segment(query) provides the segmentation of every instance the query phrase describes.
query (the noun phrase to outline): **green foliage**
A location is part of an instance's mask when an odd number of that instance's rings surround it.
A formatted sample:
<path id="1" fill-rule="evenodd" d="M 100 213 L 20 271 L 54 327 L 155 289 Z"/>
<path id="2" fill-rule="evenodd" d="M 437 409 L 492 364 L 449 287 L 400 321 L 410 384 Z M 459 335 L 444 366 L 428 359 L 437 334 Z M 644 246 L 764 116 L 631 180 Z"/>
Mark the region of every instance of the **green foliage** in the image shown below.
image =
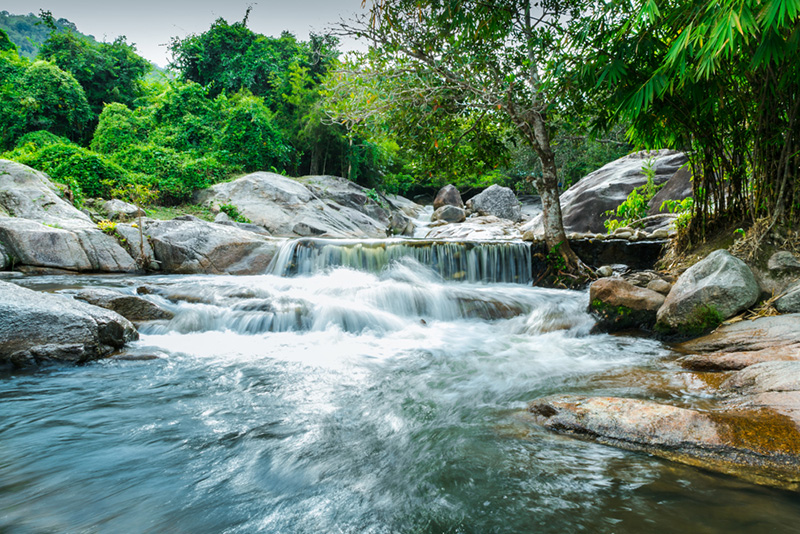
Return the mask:
<path id="1" fill-rule="evenodd" d="M 220 211 L 224 213 L 230 217 L 233 221 L 241 223 L 251 223 L 252 221 L 240 214 L 237 207 L 232 204 L 223 204 L 219 206 Z"/>
<path id="2" fill-rule="evenodd" d="M 692 197 L 688 197 L 680 201 L 674 200 L 665 200 L 659 209 L 663 211 L 666 208 L 669 212 L 679 214 L 675 222 L 677 229 L 683 229 L 688 228 L 690 224 L 694 205 L 694 201 Z"/>
<path id="3" fill-rule="evenodd" d="M 0 52 L 6 52 L 10 51 L 15 52 L 17 51 L 17 47 L 10 39 L 7 33 L 0 27 Z"/>
<path id="4" fill-rule="evenodd" d="M 171 149 L 154 145 L 135 145 L 113 155 L 114 161 L 124 168 L 146 177 L 142 183 L 158 191 L 159 202 L 169 205 L 178 204 L 187 201 L 195 190 L 207 187 L 209 183 L 206 176 L 187 171 L 186 166 L 189 157 Z"/>
<path id="5" fill-rule="evenodd" d="M 97 227 L 103 232 L 109 235 L 115 236 L 117 228 L 117 223 L 109 220 L 102 220 L 97 223 Z"/>
<path id="6" fill-rule="evenodd" d="M 92 150 L 105 154 L 111 154 L 131 146 L 144 143 L 147 137 L 147 125 L 146 121 L 123 104 L 119 103 L 106 104 L 100 116 L 98 125 L 94 133 L 91 143 Z"/>
<path id="7" fill-rule="evenodd" d="M 284 144 L 282 136 L 275 124 L 274 115 L 262 100 L 246 91 L 242 91 L 223 101 L 221 106 L 222 127 L 215 143 L 217 148 L 222 152 L 224 160 L 230 164 L 240 166 L 249 171 L 268 169 L 272 167 L 283 168 L 288 162 L 289 147 Z"/>
<path id="8" fill-rule="evenodd" d="M 99 115 L 106 103 L 118 102 L 131 106 L 142 93 L 142 79 L 151 69 L 150 63 L 136 54 L 135 48 L 127 43 L 124 37 L 120 37 L 110 43 L 97 43 L 73 31 L 53 32 L 39 51 L 39 57 L 53 62 L 62 69 L 71 73 L 84 89 L 89 104 L 94 114 Z"/>
<path id="9" fill-rule="evenodd" d="M 655 173 L 652 159 L 645 161 L 642 167 L 642 172 L 646 178 L 646 183 L 643 185 L 634 189 L 627 197 L 615 210 L 611 210 L 604 213 L 606 215 L 616 216 L 617 219 L 610 218 L 603 222 L 609 234 L 621 227 L 629 226 L 636 221 L 646 217 L 649 209 L 649 203 L 656 193 L 664 184 L 660 186 L 656 186 L 654 181 Z"/>
<path id="10" fill-rule="evenodd" d="M 17 148 L 28 147 L 28 149 L 36 150 L 47 146 L 61 144 L 69 146 L 77 146 L 69 140 L 64 137 L 58 136 L 50 132 L 44 130 L 40 130 L 25 134 L 18 140 L 16 146 Z"/>

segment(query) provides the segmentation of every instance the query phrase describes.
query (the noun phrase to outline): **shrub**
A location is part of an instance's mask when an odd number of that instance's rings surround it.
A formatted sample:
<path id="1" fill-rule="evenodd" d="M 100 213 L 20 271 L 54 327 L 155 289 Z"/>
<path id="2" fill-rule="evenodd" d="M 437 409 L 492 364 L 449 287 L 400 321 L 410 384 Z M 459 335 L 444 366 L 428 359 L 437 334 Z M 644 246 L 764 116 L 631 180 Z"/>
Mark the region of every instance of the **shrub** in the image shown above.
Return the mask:
<path id="1" fill-rule="evenodd" d="M 104 154 L 111 154 L 131 146 L 144 143 L 147 136 L 145 121 L 123 104 L 113 103 L 105 106 L 99 118 L 99 122 L 91 143 L 91 149 Z"/>

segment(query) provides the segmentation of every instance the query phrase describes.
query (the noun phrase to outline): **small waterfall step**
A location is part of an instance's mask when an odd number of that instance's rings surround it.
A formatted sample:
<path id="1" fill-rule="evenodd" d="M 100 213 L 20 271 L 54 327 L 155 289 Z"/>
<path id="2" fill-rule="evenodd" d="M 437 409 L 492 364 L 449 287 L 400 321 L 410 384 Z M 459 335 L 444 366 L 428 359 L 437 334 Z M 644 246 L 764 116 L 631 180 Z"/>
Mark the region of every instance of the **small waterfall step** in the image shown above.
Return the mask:
<path id="1" fill-rule="evenodd" d="M 444 279 L 470 282 L 531 284 L 532 280 L 532 262 L 529 244 L 521 241 L 496 241 L 486 242 L 402 239 L 347 240 L 316 238 L 302 238 L 288 241 L 284 244 L 270 266 L 269 273 L 281 276 L 311 275 L 332 267 L 345 267 L 370 272 L 379 272 L 395 261 L 410 258 L 430 268 Z"/>

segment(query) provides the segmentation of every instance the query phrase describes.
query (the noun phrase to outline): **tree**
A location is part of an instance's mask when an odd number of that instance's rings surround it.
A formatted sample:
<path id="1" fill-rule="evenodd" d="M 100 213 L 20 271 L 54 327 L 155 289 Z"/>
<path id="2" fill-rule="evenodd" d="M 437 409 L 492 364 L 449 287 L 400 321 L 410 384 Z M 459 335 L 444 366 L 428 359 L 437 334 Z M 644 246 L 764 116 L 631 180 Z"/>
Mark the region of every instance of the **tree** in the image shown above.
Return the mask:
<path id="1" fill-rule="evenodd" d="M 142 79 L 153 68 L 148 61 L 137 54 L 133 45 L 128 44 L 124 36 L 119 37 L 111 43 L 96 43 L 72 31 L 52 33 L 39 52 L 39 57 L 54 62 L 62 69 L 73 74 L 83 88 L 93 112 L 96 116 L 101 113 L 105 104 L 118 102 L 131 107 L 142 93 Z"/>
<path id="2" fill-rule="evenodd" d="M 44 61 L 36 61 L 18 78 L 18 94 L 17 99 L 24 125 L 20 134 L 37 130 L 43 130 L 78 141 L 81 140 L 90 127 L 91 113 L 83 90 L 73 76 L 51 63 Z"/>
<path id="3" fill-rule="evenodd" d="M 342 25 L 345 32 L 368 40 L 379 55 L 396 62 L 397 68 L 428 81 L 432 87 L 433 104 L 445 94 L 450 105 L 486 113 L 486 120 L 510 123 L 537 154 L 542 163 L 542 174 L 532 178 L 542 199 L 545 240 L 549 249 L 558 253 L 564 260 L 569 270 L 579 270 L 580 262 L 569 246 L 563 227 L 559 198 L 557 170 L 550 140 L 551 134 L 548 115 L 558 94 L 552 84 L 546 83 L 545 72 L 556 67 L 563 31 L 562 25 L 568 16 L 579 16 L 572 3 L 547 0 L 534 6 L 530 0 L 373 0 L 369 15 Z"/>
<path id="4" fill-rule="evenodd" d="M 603 4 L 583 18 L 575 42 L 575 82 L 610 110 L 598 119 L 607 125 L 621 120 L 630 122 L 629 136 L 633 141 L 648 147 L 672 147 L 687 150 L 693 170 L 694 212 L 689 234 L 702 237 L 708 224 L 739 224 L 744 219 L 768 218 L 767 229 L 783 218 L 797 222 L 800 216 L 800 0 L 651 1 L 636 3 L 615 2 Z"/>

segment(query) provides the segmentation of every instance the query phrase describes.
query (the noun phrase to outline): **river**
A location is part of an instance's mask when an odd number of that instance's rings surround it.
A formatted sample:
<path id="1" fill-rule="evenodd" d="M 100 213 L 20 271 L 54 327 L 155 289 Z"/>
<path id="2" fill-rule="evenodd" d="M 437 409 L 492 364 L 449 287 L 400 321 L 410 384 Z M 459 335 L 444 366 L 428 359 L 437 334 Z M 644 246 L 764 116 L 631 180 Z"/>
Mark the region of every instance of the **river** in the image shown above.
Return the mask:
<path id="1" fill-rule="evenodd" d="M 796 532 L 800 519 L 798 494 L 759 486 L 652 457 L 548 433 L 527 423 L 520 415 L 530 400 L 553 393 L 585 393 L 668 399 L 672 402 L 703 406 L 703 388 L 676 370 L 670 383 L 654 386 L 654 372 L 674 365 L 669 347 L 645 338 L 591 334 L 586 293 L 536 288 L 509 280 L 518 276 L 451 266 L 434 272 L 412 252 L 362 269 L 364 253 L 351 253 L 325 267 L 316 252 L 285 259 L 273 274 L 258 276 L 119 276 L 29 277 L 16 282 L 41 291 L 101 286 L 131 292 L 146 286 L 149 298 L 175 313 L 174 320 L 145 324 L 125 357 L 158 357 L 147 360 L 113 358 L 77 367 L 58 366 L 0 375 L 0 532 L 331 533 Z"/>

